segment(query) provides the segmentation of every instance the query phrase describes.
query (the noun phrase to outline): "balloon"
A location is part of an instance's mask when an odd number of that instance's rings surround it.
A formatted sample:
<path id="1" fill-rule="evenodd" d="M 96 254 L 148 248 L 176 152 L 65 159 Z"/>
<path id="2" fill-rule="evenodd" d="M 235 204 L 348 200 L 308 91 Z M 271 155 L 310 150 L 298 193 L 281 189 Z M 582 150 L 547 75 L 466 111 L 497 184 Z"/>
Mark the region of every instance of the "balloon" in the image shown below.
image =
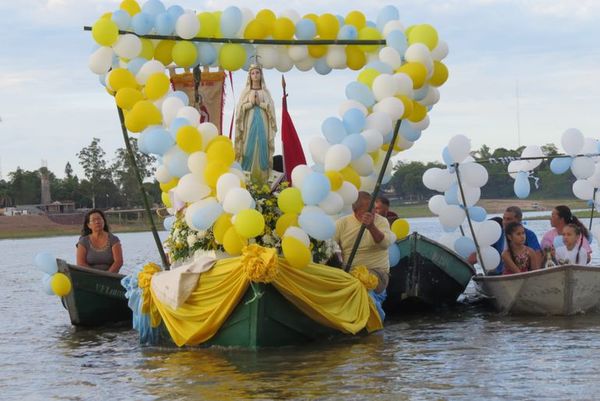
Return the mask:
<path id="1" fill-rule="evenodd" d="M 582 133 L 577 129 L 572 128 L 567 130 L 562 134 L 561 139 L 561 143 L 566 153 L 570 155 L 570 156 L 574 156 L 578 154 L 582 148 L 584 144 L 584 138 Z"/>
<path id="2" fill-rule="evenodd" d="M 92 26 L 92 36 L 97 43 L 102 46 L 112 46 L 117 40 L 119 36 L 118 29 L 119 31 L 118 25 L 113 21 L 111 19 L 101 18 Z"/>
<path id="3" fill-rule="evenodd" d="M 304 180 L 301 190 L 302 198 L 303 202 L 307 205 L 315 205 L 324 200 L 331 189 L 331 186 L 328 178 L 323 174 L 315 172 L 308 175 Z"/>
<path id="4" fill-rule="evenodd" d="M 390 21 L 399 19 L 399 13 L 397 8 L 393 5 L 385 5 L 379 12 L 376 20 L 377 26 L 380 30 L 383 30 L 384 26 Z"/>
<path id="5" fill-rule="evenodd" d="M 264 218 L 262 214 L 256 210 L 252 209 L 245 209 L 236 214 L 234 226 L 236 231 L 242 236 L 246 238 L 253 238 L 260 235 L 264 232 L 265 224 Z"/>
<path id="6" fill-rule="evenodd" d="M 208 162 L 204 171 L 204 178 L 206 182 L 210 187 L 215 188 L 218 180 L 221 175 L 227 173 L 229 170 L 229 166 L 221 162 L 217 161 Z"/>
<path id="7" fill-rule="evenodd" d="M 227 213 L 223 213 L 218 217 L 213 226 L 213 232 L 215 237 L 215 241 L 219 244 L 223 244 L 225 234 L 229 228 L 233 226 L 231 222 L 231 214 Z"/>
<path id="8" fill-rule="evenodd" d="M 296 23 L 295 30 L 295 35 L 297 39 L 302 40 L 308 40 L 313 39 L 316 34 L 317 30 L 315 22 L 309 19 L 301 19 Z"/>
<path id="9" fill-rule="evenodd" d="M 550 166 L 551 171 L 555 174 L 562 174 L 568 170 L 571 166 L 572 162 L 573 159 L 569 157 L 557 157 L 559 158 L 555 158 L 551 161 Z"/>
<path id="10" fill-rule="evenodd" d="M 347 136 L 345 125 L 341 120 L 335 117 L 329 117 L 322 122 L 321 129 L 322 133 L 330 144 L 336 144 L 341 143 L 343 139 Z"/>
<path id="11" fill-rule="evenodd" d="M 428 202 L 428 206 L 430 211 L 435 215 L 439 215 L 441 211 L 447 204 L 443 195 L 433 195 Z"/>
<path id="12" fill-rule="evenodd" d="M 175 223 L 176 217 L 174 216 L 169 216 L 165 218 L 163 222 L 163 225 L 166 231 L 171 231 L 172 228 L 174 223 Z"/>
<path id="13" fill-rule="evenodd" d="M 220 30 L 224 37 L 228 38 L 232 38 L 237 37 L 242 25 L 243 16 L 241 10 L 237 7 L 232 6 L 225 8 L 221 15 L 220 24 Z"/>
<path id="14" fill-rule="evenodd" d="M 298 219 L 299 225 L 307 234 L 316 239 L 324 241 L 331 238 L 335 233 L 335 224 L 332 218 L 321 211 L 311 211 L 313 210 L 305 211 L 303 210 Z"/>
<path id="15" fill-rule="evenodd" d="M 39 252 L 35 257 L 35 264 L 37 269 L 49 275 L 55 274 L 58 270 L 57 262 L 55 257 L 51 253 L 47 252 Z"/>
<path id="16" fill-rule="evenodd" d="M 205 183 L 202 176 L 196 174 L 190 173 L 181 177 L 175 189 L 175 193 L 182 201 L 191 203 L 196 202 L 204 198 L 210 194 L 211 190 Z"/>
<path id="17" fill-rule="evenodd" d="M 224 202 L 227 194 L 230 190 L 236 188 L 240 188 L 241 184 L 240 178 L 236 175 L 232 173 L 225 173 L 219 177 L 216 187 L 217 191 L 217 198 L 220 202 Z"/>
<path id="18" fill-rule="evenodd" d="M 202 12 L 197 15 L 200 23 L 200 29 L 197 36 L 210 38 L 215 36 L 220 27 L 219 21 L 215 14 L 211 12 Z"/>
<path id="19" fill-rule="evenodd" d="M 367 148 L 367 144 L 365 138 L 359 134 L 355 133 L 357 134 L 353 134 L 346 136 L 342 142 L 342 144 L 350 150 L 351 158 L 352 161 L 356 160 L 366 153 Z"/>
<path id="20" fill-rule="evenodd" d="M 488 179 L 488 173 L 486 169 L 481 165 L 477 163 L 464 163 L 459 166 L 459 170 L 464 183 L 473 187 L 482 187 L 487 183 Z"/>
<path id="21" fill-rule="evenodd" d="M 307 175 L 313 172 L 311 168 L 308 166 L 304 164 L 300 164 L 295 167 L 292 171 L 292 185 L 297 188 L 301 188 L 304 180 Z"/>
<path id="22" fill-rule="evenodd" d="M 252 206 L 253 202 L 252 196 L 247 189 L 243 188 L 231 188 L 227 193 L 224 198 L 223 205 L 224 210 L 228 213 L 235 215 L 239 213 L 243 210 L 248 209 Z"/>
<path id="23" fill-rule="evenodd" d="M 247 245 L 247 240 L 239 235 L 234 227 L 232 226 L 228 228 L 223 237 L 223 246 L 226 252 L 232 256 L 241 255 L 243 247 Z"/>
<path id="24" fill-rule="evenodd" d="M 225 69 L 230 71 L 234 71 L 238 70 L 243 67 L 246 62 L 246 52 L 243 47 L 239 44 L 224 44 L 221 48 L 219 54 L 219 62 L 221 66 Z"/>
<path id="25" fill-rule="evenodd" d="M 389 32 L 386 36 L 386 41 L 388 46 L 394 49 L 401 55 L 403 55 L 408 47 L 408 42 L 406 37 L 404 33 L 400 30 L 396 30 Z"/>
<path id="26" fill-rule="evenodd" d="M 281 17 L 276 19 L 273 26 L 273 38 L 279 40 L 289 40 L 293 38 L 295 31 L 295 27 L 294 22 L 290 19 L 285 17 Z"/>
<path id="27" fill-rule="evenodd" d="M 497 250 L 490 246 L 484 246 L 480 248 L 479 254 L 482 256 L 477 256 L 479 264 L 483 267 L 485 271 L 489 272 L 490 271 L 495 270 L 500 262 L 500 256 Z"/>
<path id="28" fill-rule="evenodd" d="M 308 247 L 303 244 L 300 240 L 292 236 L 285 236 L 282 241 L 282 248 L 283 254 L 288 263 L 292 266 L 296 268 L 303 268 L 307 266 L 312 260 L 312 256 Z"/>
<path id="29" fill-rule="evenodd" d="M 342 198 L 338 193 L 334 192 L 329 192 L 326 197 L 323 201 L 319 202 L 318 206 L 326 213 L 329 215 L 335 215 L 340 212 L 343 208 L 344 202 Z M 341 187 L 341 182 L 340 185 Z"/>
<path id="30" fill-rule="evenodd" d="M 486 220 L 487 214 L 486 210 L 482 207 L 478 206 L 472 206 L 468 208 L 469 215 L 472 220 L 478 222 L 482 222 Z"/>
<path id="31" fill-rule="evenodd" d="M 388 249 L 388 253 L 389 263 L 391 268 L 395 267 L 400 261 L 401 257 L 401 254 L 400 249 L 396 243 L 392 243 L 389 247 Z"/>
<path id="32" fill-rule="evenodd" d="M 215 222 L 220 215 L 223 214 L 223 209 L 221 205 L 213 198 L 209 198 L 199 202 L 203 205 L 197 210 L 196 210 L 192 217 L 192 225 L 191 227 L 199 231 L 202 230 L 208 230 Z"/>
<path id="33" fill-rule="evenodd" d="M 406 237 L 409 233 L 410 229 L 409 223 L 404 219 L 397 219 L 392 223 L 391 228 L 392 232 L 396 235 L 397 239 L 402 239 Z"/>
<path id="34" fill-rule="evenodd" d="M 295 214 L 300 213 L 304 205 L 301 191 L 297 188 L 292 187 L 282 190 L 277 199 L 277 203 L 282 212 L 287 214 L 288 213 Z"/>
<path id="35" fill-rule="evenodd" d="M 420 43 L 424 44 L 430 49 L 428 50 L 432 50 L 437 46 L 438 42 L 438 34 L 434 27 L 428 24 L 422 24 L 414 26 L 411 30 L 408 38 L 409 44 Z"/>
<path id="36" fill-rule="evenodd" d="M 178 17 L 176 22 L 175 29 L 176 34 L 180 37 L 184 39 L 190 39 L 197 35 L 200 28 L 200 22 L 194 12 L 185 13 Z"/>
<path id="37" fill-rule="evenodd" d="M 172 56 L 174 63 L 181 67 L 190 67 L 195 65 L 197 60 L 197 49 L 195 45 L 191 42 L 185 41 L 177 41 L 173 47 L 172 52 Z"/>
<path id="38" fill-rule="evenodd" d="M 475 243 L 472 239 L 468 237 L 462 236 L 455 241 L 453 248 L 459 255 L 466 259 L 468 257 L 474 252 L 476 251 Z"/>
<path id="39" fill-rule="evenodd" d="M 189 126 L 184 126 L 178 129 L 176 136 L 176 143 L 184 152 L 188 153 L 199 152 L 202 148 L 202 138 L 200 134 L 196 128 L 188 125 Z"/>
<path id="40" fill-rule="evenodd" d="M 585 201 L 590 200 L 594 198 L 594 188 L 590 182 L 584 179 L 579 179 L 574 182 L 572 186 L 573 194 L 578 198 Z"/>
<path id="41" fill-rule="evenodd" d="M 588 178 L 592 176 L 595 171 L 595 163 L 592 158 L 588 157 L 577 157 L 572 159 L 571 170 L 574 176 L 579 180 Z"/>
<path id="42" fill-rule="evenodd" d="M 118 56 L 124 58 L 128 59 L 132 59 L 138 56 L 142 49 L 142 44 L 140 39 L 136 36 L 132 34 L 123 34 L 125 35 L 120 35 L 118 41 L 113 45 L 113 49 Z"/>
<path id="43" fill-rule="evenodd" d="M 494 244 L 501 236 L 502 232 L 502 228 L 496 221 L 490 220 L 486 220 L 478 225 L 475 230 L 475 234 L 480 246 L 486 246 Z"/>
<path id="44" fill-rule="evenodd" d="M 145 35 L 150 33 L 153 27 L 154 23 L 154 18 L 149 14 L 145 12 L 140 12 L 132 16 L 131 25 L 134 32 L 138 35 Z"/>
<path id="45" fill-rule="evenodd" d="M 285 213 L 279 217 L 276 223 L 275 231 L 280 238 L 282 238 L 286 232 L 290 227 L 298 227 L 298 214 L 292 213 Z"/>
<path id="46" fill-rule="evenodd" d="M 168 77 L 163 73 L 155 73 L 148 77 L 144 91 L 147 97 L 151 100 L 155 100 L 159 99 L 165 95 L 168 91 L 170 87 L 170 81 Z"/>
<path id="47" fill-rule="evenodd" d="M 530 192 L 530 185 L 528 177 L 530 173 L 522 171 L 517 174 L 514 185 L 514 190 L 515 194 L 518 198 L 523 199 L 528 197 Z"/>
<path id="48" fill-rule="evenodd" d="M 51 276 L 50 285 L 53 293 L 59 297 L 63 297 L 69 294 L 72 288 L 71 280 L 65 274 L 61 273 L 56 273 Z"/>
<path id="49" fill-rule="evenodd" d="M 92 72 L 99 75 L 104 74 L 108 72 L 112 65 L 113 55 L 113 51 L 111 47 L 104 46 L 95 50 L 89 57 L 88 62 L 88 66 Z"/>
<path id="50" fill-rule="evenodd" d="M 334 170 L 338 171 L 342 169 L 348 165 L 352 159 L 352 154 L 350 150 L 347 146 L 340 144 L 333 144 L 328 150 L 326 154 L 325 161 L 325 170 Z"/>
<path id="51" fill-rule="evenodd" d="M 468 156 L 471 149 L 471 144 L 470 139 L 463 135 L 456 135 L 449 140 L 448 146 L 448 150 L 450 155 L 454 161 L 460 163 Z"/>
<path id="52" fill-rule="evenodd" d="M 343 116 L 343 123 L 345 130 L 348 134 L 355 134 L 360 132 L 364 129 L 366 122 L 365 114 L 362 110 L 353 108 L 346 111 Z"/>
<path id="53" fill-rule="evenodd" d="M 456 228 L 462 224 L 466 216 L 464 210 L 460 206 L 454 205 L 449 205 L 444 207 L 440 209 L 439 218 L 440 222 L 444 227 L 449 228 Z"/>
<path id="54" fill-rule="evenodd" d="M 349 206 L 357 200 L 358 196 L 358 188 L 354 185 L 347 181 L 343 181 L 341 188 L 336 192 L 342 197 L 345 206 Z"/>
<path id="55" fill-rule="evenodd" d="M 175 29 L 176 18 L 175 18 L 168 13 L 164 12 L 156 16 L 155 23 L 155 29 L 157 34 L 162 35 L 172 35 Z"/>
<path id="56" fill-rule="evenodd" d="M 296 226 L 289 226 L 285 231 L 282 237 L 283 238 L 290 236 L 295 238 L 299 240 L 308 248 L 310 248 L 310 239 L 308 235 L 300 228 Z"/>
<path id="57" fill-rule="evenodd" d="M 367 107 L 370 107 L 374 105 L 375 99 L 369 87 L 363 83 L 357 82 L 352 82 L 346 86 L 345 94 L 347 98 L 353 100 L 357 101 Z"/>

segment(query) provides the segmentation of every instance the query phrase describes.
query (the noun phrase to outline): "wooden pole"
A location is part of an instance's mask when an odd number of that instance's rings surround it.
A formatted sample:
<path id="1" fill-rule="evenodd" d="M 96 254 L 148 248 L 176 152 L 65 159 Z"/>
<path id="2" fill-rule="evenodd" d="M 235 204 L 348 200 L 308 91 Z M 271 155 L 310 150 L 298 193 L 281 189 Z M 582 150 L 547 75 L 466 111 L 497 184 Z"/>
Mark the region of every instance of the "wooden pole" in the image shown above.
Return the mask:
<path id="1" fill-rule="evenodd" d="M 141 192 L 146 212 L 148 216 L 153 236 L 161 258 L 164 269 L 169 271 L 169 264 L 157 231 L 152 214 L 146 191 L 143 185 L 143 183 L 135 158 L 128 135 L 124 120 L 124 115 L 121 108 L 117 107 L 123 137 L 130 160 Z"/>
<path id="2" fill-rule="evenodd" d="M 594 188 L 592 200 L 591 212 L 590 217 L 588 231 L 591 231 L 594 214 L 595 204 L 595 197 L 598 189 L 596 188 Z"/>
<path id="3" fill-rule="evenodd" d="M 371 212 L 374 206 L 376 198 L 378 195 L 383 178 L 397 139 L 402 119 L 398 119 L 396 123 L 394 130 L 393 136 L 388 149 L 383 163 L 375 186 L 371 196 L 371 199 L 368 211 Z M 366 229 L 366 225 L 362 224 L 360 228 L 344 270 L 348 273 L 351 266 L 364 232 Z"/>

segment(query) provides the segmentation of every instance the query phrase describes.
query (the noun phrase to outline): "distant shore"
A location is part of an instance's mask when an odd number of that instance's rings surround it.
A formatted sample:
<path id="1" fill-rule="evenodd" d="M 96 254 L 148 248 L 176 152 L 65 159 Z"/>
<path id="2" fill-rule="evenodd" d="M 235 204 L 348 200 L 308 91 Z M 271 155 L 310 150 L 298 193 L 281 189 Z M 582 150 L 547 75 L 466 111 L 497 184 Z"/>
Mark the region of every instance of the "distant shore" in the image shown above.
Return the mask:
<path id="1" fill-rule="evenodd" d="M 0 239 L 11 239 L 74 235 L 79 235 L 82 225 L 59 224 L 42 215 L 25 215 L 23 216 L 0 216 Z M 569 199 L 531 200 L 489 199 L 479 200 L 478 205 L 484 207 L 489 214 L 501 214 L 508 206 L 515 205 L 520 207 L 524 212 L 533 211 L 551 211 L 554 206 L 563 204 L 568 206 L 572 209 L 588 209 L 587 202 Z M 392 209 L 402 218 L 434 217 L 429 209 L 427 202 L 410 204 L 392 204 Z M 123 232 L 131 232 L 150 231 L 150 226 L 138 223 L 125 225 L 111 224 L 111 231 L 116 233 Z M 578 217 L 589 217 L 589 211 L 577 213 Z M 157 222 L 159 230 L 163 229 L 162 224 Z"/>

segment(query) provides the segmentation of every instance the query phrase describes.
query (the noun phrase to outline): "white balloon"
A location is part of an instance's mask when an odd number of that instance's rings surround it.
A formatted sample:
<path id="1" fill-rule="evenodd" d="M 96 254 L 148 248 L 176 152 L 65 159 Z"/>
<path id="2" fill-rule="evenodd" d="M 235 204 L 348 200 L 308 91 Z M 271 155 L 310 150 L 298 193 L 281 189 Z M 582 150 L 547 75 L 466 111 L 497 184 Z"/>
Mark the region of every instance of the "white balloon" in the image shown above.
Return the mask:
<path id="1" fill-rule="evenodd" d="M 585 201 L 592 200 L 594 197 L 594 188 L 591 183 L 587 180 L 583 179 L 579 179 L 573 183 L 572 188 L 573 194 L 578 198 Z"/>
<path id="2" fill-rule="evenodd" d="M 231 188 L 227 193 L 223 202 L 223 209 L 228 213 L 234 215 L 238 213 L 242 210 L 251 208 L 253 203 L 253 199 L 249 191 L 243 188 Z"/>
<path id="3" fill-rule="evenodd" d="M 352 168 L 361 176 L 368 176 L 372 174 L 374 170 L 374 164 L 373 160 L 371 156 L 367 154 L 363 154 L 357 159 L 351 162 Z"/>
<path id="4" fill-rule="evenodd" d="M 312 69 L 314 65 L 316 60 L 310 56 L 306 56 L 306 57 L 302 59 L 295 62 L 295 65 L 298 70 L 303 71 L 308 71 Z"/>
<path id="5" fill-rule="evenodd" d="M 180 37 L 184 39 L 189 39 L 193 38 L 197 34 L 200 29 L 200 23 L 195 13 L 191 12 L 187 12 L 181 15 L 180 15 L 176 22 L 175 29 L 176 34 Z"/>
<path id="6" fill-rule="evenodd" d="M 463 189 L 462 193 L 463 193 L 465 198 L 464 203 L 459 189 L 458 200 L 459 198 L 459 204 L 464 205 L 466 204 L 467 207 L 473 206 L 479 201 L 481 194 L 481 189 L 478 187 L 472 187 L 468 185 L 463 185 Z"/>
<path id="7" fill-rule="evenodd" d="M 341 196 L 341 195 L 336 192 L 332 191 L 327 196 L 323 201 L 318 204 L 318 205 L 326 214 L 331 215 L 335 215 L 341 211 L 344 205 L 344 201 Z"/>
<path id="8" fill-rule="evenodd" d="M 162 164 L 157 168 L 157 169 L 155 173 L 155 177 L 158 182 L 161 183 L 166 183 L 173 179 L 173 176 L 171 176 L 168 169 L 166 165 Z"/>
<path id="9" fill-rule="evenodd" d="M 418 102 L 421 104 L 427 107 L 435 105 L 439 100 L 440 98 L 440 94 L 439 90 L 435 87 L 431 86 L 429 86 L 427 93 L 425 97 Z"/>
<path id="10" fill-rule="evenodd" d="M 429 189 L 434 190 L 440 192 L 444 192 L 451 186 L 454 181 L 453 175 L 446 169 L 442 169 L 434 167 L 425 171 L 422 178 L 423 184 Z"/>
<path id="11" fill-rule="evenodd" d="M 136 80 L 140 85 L 145 85 L 148 77 L 155 73 L 159 72 L 164 73 L 165 67 L 160 61 L 156 60 L 150 60 L 145 63 L 141 67 L 136 76 Z"/>
<path id="12" fill-rule="evenodd" d="M 324 164 L 325 160 L 326 154 L 330 146 L 329 142 L 325 138 L 321 136 L 313 136 L 309 141 L 309 148 L 313 161 L 320 164 Z"/>
<path id="13" fill-rule="evenodd" d="M 306 247 L 310 247 L 310 239 L 306 232 L 299 227 L 293 226 L 289 226 L 286 230 L 283 235 L 283 238 L 288 237 L 292 237 L 297 239 L 301 241 Z"/>
<path id="14" fill-rule="evenodd" d="M 412 62 L 417 62 L 421 63 L 426 67 L 428 71 L 433 71 L 433 60 L 430 51 L 427 46 L 421 43 L 416 43 L 409 46 L 405 52 L 404 57 L 407 61 Z"/>
<path id="15" fill-rule="evenodd" d="M 393 123 L 391 117 L 387 113 L 379 112 L 374 112 L 367 116 L 366 121 L 365 129 L 374 129 L 380 132 L 384 136 L 391 132 L 393 128 Z"/>
<path id="16" fill-rule="evenodd" d="M 444 227 L 452 229 L 452 228 L 456 228 L 462 224 L 466 216 L 465 211 L 460 207 L 456 205 L 448 205 L 440 209 L 439 218 L 440 222 Z"/>
<path id="17" fill-rule="evenodd" d="M 336 192 L 342 197 L 345 206 L 351 205 L 357 200 L 358 196 L 358 189 L 351 183 L 347 181 L 343 181 L 342 186 Z"/>
<path id="18" fill-rule="evenodd" d="M 361 186 L 360 190 L 363 191 L 367 192 L 372 193 L 375 188 L 377 181 L 377 174 L 373 173 L 367 176 L 361 176 Z"/>
<path id="19" fill-rule="evenodd" d="M 541 158 L 544 154 L 540 146 L 534 145 L 529 145 L 522 151 L 521 157 L 525 158 L 529 158 L 540 157 L 540 159 L 532 160 L 527 160 L 528 164 L 528 170 L 532 170 L 539 166 L 543 161 Z"/>
<path id="20" fill-rule="evenodd" d="M 327 150 L 325 158 L 325 170 L 327 171 L 331 170 L 338 171 L 344 168 L 350 163 L 351 159 L 351 153 L 350 149 L 346 146 L 342 144 L 334 144 Z"/>
<path id="21" fill-rule="evenodd" d="M 445 41 L 441 40 L 438 40 L 438 42 L 437 46 L 433 49 L 431 53 L 432 59 L 436 61 L 440 61 L 446 57 L 448 55 L 449 51 L 448 45 Z"/>
<path id="22" fill-rule="evenodd" d="M 185 219 L 186 223 L 189 227 L 193 227 L 193 223 L 192 220 L 194 213 L 206 205 L 205 204 L 204 199 L 190 204 L 185 210 Z"/>
<path id="23" fill-rule="evenodd" d="M 582 133 L 578 129 L 572 128 L 566 130 L 562 135 L 561 139 L 561 143 L 565 152 L 571 156 L 577 155 L 581 150 L 584 144 L 584 137 Z"/>
<path id="24" fill-rule="evenodd" d="M 428 200 L 428 205 L 429 209 L 433 214 L 438 215 L 440 214 L 444 207 L 448 206 L 443 195 L 438 194 L 431 197 L 429 201 Z"/>
<path id="25" fill-rule="evenodd" d="M 241 182 L 240 178 L 236 174 L 232 173 L 225 173 L 218 178 L 216 187 L 217 193 L 217 197 L 218 201 L 222 203 L 225 199 L 230 190 L 236 188 L 240 188 Z"/>
<path id="26" fill-rule="evenodd" d="M 301 17 L 299 13 L 296 11 L 292 9 L 287 9 L 282 11 L 279 15 L 279 17 L 283 17 L 288 18 L 295 24 L 299 21 Z"/>
<path id="27" fill-rule="evenodd" d="M 291 180 L 292 178 L 292 186 L 298 188 L 302 188 L 302 185 L 305 177 L 309 174 L 313 172 L 313 171 L 308 165 L 302 164 L 301 165 L 297 165 L 292 171 Z"/>
<path id="28" fill-rule="evenodd" d="M 445 246 L 450 249 L 453 249 L 454 243 L 455 243 L 457 239 L 461 237 L 461 235 L 459 231 L 455 231 L 451 232 L 442 234 L 438 240 L 437 241 L 441 244 Z"/>
<path id="29" fill-rule="evenodd" d="M 376 130 L 372 129 L 368 129 L 361 132 L 361 134 L 365 140 L 367 144 L 367 152 L 370 153 L 380 148 L 383 144 L 383 138 L 380 132 Z"/>
<path id="30" fill-rule="evenodd" d="M 200 115 L 199 111 L 195 108 L 190 106 L 185 106 L 181 108 L 180 108 L 176 116 L 182 118 L 184 118 L 188 120 L 191 126 L 196 127 L 198 127 L 200 119 Z"/>
<path id="31" fill-rule="evenodd" d="M 395 82 L 396 91 L 395 95 L 403 95 L 407 96 L 411 98 L 414 96 L 414 92 L 412 79 L 405 73 L 396 73 L 392 76 Z"/>
<path id="32" fill-rule="evenodd" d="M 161 108 L 162 110 L 164 124 L 168 127 L 171 123 L 176 117 L 179 110 L 185 106 L 184 102 L 180 98 L 176 96 L 168 96 L 164 101 Z"/>
<path id="33" fill-rule="evenodd" d="M 379 51 L 379 60 L 387 64 L 395 70 L 401 66 L 402 62 L 401 56 L 395 48 L 389 46 L 386 46 Z"/>
<path id="34" fill-rule="evenodd" d="M 345 50 L 343 47 L 335 46 L 331 46 L 326 55 L 326 62 L 328 66 L 334 69 L 342 69 L 346 67 L 347 60 Z"/>
<path id="35" fill-rule="evenodd" d="M 218 136 L 218 129 L 214 123 L 208 122 L 204 122 L 199 124 L 197 128 L 200 133 L 202 137 L 202 144 L 205 149 L 211 140 Z"/>
<path id="36" fill-rule="evenodd" d="M 88 66 L 92 72 L 99 75 L 107 73 L 110 69 L 112 65 L 113 57 L 113 51 L 111 47 L 104 46 L 95 50 L 89 57 L 88 62 Z"/>
<path id="37" fill-rule="evenodd" d="M 483 186 L 487 183 L 489 176 L 487 170 L 481 165 L 477 163 L 464 163 L 459 165 L 459 170 L 461 177 L 465 184 L 470 186 L 479 188 Z"/>
<path id="38" fill-rule="evenodd" d="M 308 48 L 306 45 L 294 45 L 289 47 L 288 52 L 289 56 L 293 62 L 299 62 L 309 57 Z"/>
<path id="39" fill-rule="evenodd" d="M 260 62 L 264 68 L 269 69 L 273 68 L 277 62 L 278 52 L 274 46 L 268 45 L 258 45 L 257 48 L 257 54 L 259 58 Z"/>
<path id="40" fill-rule="evenodd" d="M 502 228 L 496 221 L 490 220 L 486 220 L 477 225 L 475 229 L 475 234 L 478 242 L 480 246 L 489 246 L 495 243 L 500 237 L 502 232 Z"/>
<path id="41" fill-rule="evenodd" d="M 188 168 L 193 174 L 203 175 L 207 164 L 207 156 L 205 152 L 197 151 L 199 152 L 194 152 L 190 154 L 187 161 Z"/>
<path id="42" fill-rule="evenodd" d="M 124 58 L 128 59 L 132 59 L 138 56 L 142 49 L 142 44 L 140 39 L 136 35 L 130 34 L 123 34 L 119 36 L 117 42 L 113 45 L 113 49 L 118 56 Z"/>
<path id="43" fill-rule="evenodd" d="M 598 154 L 598 140 L 597 140 L 593 138 L 584 138 L 584 143 L 580 152 L 585 155 L 590 154 Z"/>
<path id="44" fill-rule="evenodd" d="M 413 122 L 408 120 L 403 120 L 405 121 L 411 126 L 415 129 L 418 130 L 422 131 L 428 128 L 430 123 L 430 120 L 428 115 L 426 115 L 425 118 L 417 122 Z"/>
<path id="45" fill-rule="evenodd" d="M 385 24 L 382 32 L 384 37 L 388 36 L 390 32 L 397 30 L 398 30 L 404 33 L 405 29 L 402 23 L 398 20 L 391 20 Z"/>
<path id="46" fill-rule="evenodd" d="M 374 112 L 381 112 L 385 113 L 390 116 L 391 120 L 396 120 L 400 119 L 403 115 L 405 110 L 403 102 L 398 98 L 394 96 L 391 96 L 380 99 L 373 107 Z"/>
<path id="47" fill-rule="evenodd" d="M 206 185 L 202 175 L 190 173 L 181 177 L 175 189 L 175 193 L 182 201 L 190 203 L 199 201 L 209 195 L 212 190 Z"/>
<path id="48" fill-rule="evenodd" d="M 592 176 L 591 176 L 587 179 L 594 188 L 600 188 L 600 164 L 596 163 L 594 168 L 594 172 Z"/>
<path id="49" fill-rule="evenodd" d="M 527 160 L 513 160 L 508 164 L 507 169 L 508 172 L 511 178 L 516 179 L 517 174 L 522 171 L 526 171 L 525 172 L 529 171 L 530 164 L 529 164 Z"/>
<path id="50" fill-rule="evenodd" d="M 495 269 L 500 262 L 500 256 L 497 250 L 491 246 L 484 246 L 480 248 L 480 252 L 481 258 L 477 255 L 478 259 L 478 263 L 483 267 L 485 271 L 491 271 Z"/>
<path id="51" fill-rule="evenodd" d="M 392 97 L 394 96 L 397 90 L 396 87 L 396 83 L 392 75 L 388 74 L 379 74 L 373 81 L 372 86 L 372 90 L 376 100 L 380 101 L 385 98 Z"/>
<path id="52" fill-rule="evenodd" d="M 277 49 L 278 53 L 277 58 L 276 67 L 278 71 L 283 73 L 288 72 L 294 67 L 294 60 L 291 59 L 285 47 L 280 47 Z"/>
<path id="53" fill-rule="evenodd" d="M 471 148 L 471 143 L 470 139 L 463 135 L 456 135 L 449 140 L 448 146 L 448 150 L 452 159 L 456 162 L 460 163 L 469 155 Z"/>
<path id="54" fill-rule="evenodd" d="M 353 100 L 344 100 L 346 101 L 342 102 L 339 108 L 338 113 L 340 117 L 343 117 L 346 112 L 350 109 L 357 109 L 361 111 L 366 116 L 369 114 L 367 108 L 361 103 L 357 101 Z"/>
<path id="55" fill-rule="evenodd" d="M 577 157 L 572 160 L 571 167 L 570 167 L 573 174 L 577 179 L 585 179 L 590 177 L 594 174 L 595 170 L 595 163 L 591 158 L 587 157 Z"/>

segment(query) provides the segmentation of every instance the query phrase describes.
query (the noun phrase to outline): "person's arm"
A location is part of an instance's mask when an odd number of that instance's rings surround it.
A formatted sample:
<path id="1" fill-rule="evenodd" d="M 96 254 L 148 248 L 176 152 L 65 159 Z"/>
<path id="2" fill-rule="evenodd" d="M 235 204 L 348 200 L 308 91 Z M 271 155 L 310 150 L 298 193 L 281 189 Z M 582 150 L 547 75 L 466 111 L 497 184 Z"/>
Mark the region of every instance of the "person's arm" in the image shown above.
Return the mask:
<path id="1" fill-rule="evenodd" d="M 529 247 L 528 251 L 530 259 L 530 264 L 531 270 L 537 270 L 541 268 L 541 254 L 537 251 Z"/>
<path id="2" fill-rule="evenodd" d="M 109 267 L 108 271 L 114 273 L 118 273 L 123 264 L 123 259 L 121 243 L 119 242 L 118 242 L 112 246 L 112 251 L 114 263 Z"/>
<path id="3" fill-rule="evenodd" d="M 361 218 L 361 223 L 365 225 L 367 230 L 368 230 L 373 239 L 376 244 L 380 244 L 385 247 L 389 246 L 389 244 L 382 243 L 386 237 L 384 232 L 378 228 L 375 222 L 375 215 L 369 212 L 365 212 Z"/>
<path id="4" fill-rule="evenodd" d="M 520 273 L 520 270 L 517 265 L 513 261 L 509 251 L 505 250 L 502 254 L 502 259 L 504 263 L 504 269 L 509 271 L 511 273 Z"/>
<path id="5" fill-rule="evenodd" d="M 76 254 L 76 264 L 79 266 L 90 267 L 87 263 L 86 258 L 87 254 L 87 250 L 83 244 L 79 243 L 78 243 L 76 249 L 77 247 Z"/>

